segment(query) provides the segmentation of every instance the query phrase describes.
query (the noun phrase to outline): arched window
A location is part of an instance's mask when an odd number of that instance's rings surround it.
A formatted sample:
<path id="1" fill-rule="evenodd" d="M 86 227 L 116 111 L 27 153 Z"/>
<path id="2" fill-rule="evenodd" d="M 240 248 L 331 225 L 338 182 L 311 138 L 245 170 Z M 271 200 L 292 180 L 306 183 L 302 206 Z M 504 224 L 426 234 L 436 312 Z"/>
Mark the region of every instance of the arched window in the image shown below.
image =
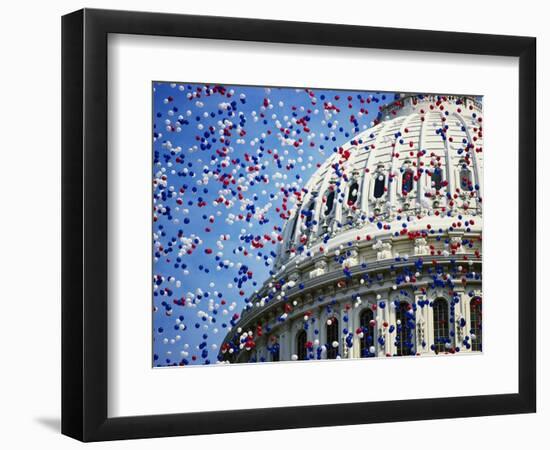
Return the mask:
<path id="1" fill-rule="evenodd" d="M 376 176 L 374 187 L 374 192 L 373 194 L 375 198 L 379 198 L 382 197 L 385 191 L 385 175 L 382 173 L 378 173 L 374 176 Z"/>
<path id="2" fill-rule="evenodd" d="M 443 186 L 443 172 L 441 168 L 437 167 L 436 167 L 433 172 L 431 176 L 432 187 L 436 190 L 440 190 Z"/>
<path id="3" fill-rule="evenodd" d="M 314 217 L 313 211 L 315 207 L 315 203 L 313 200 L 309 205 L 307 209 L 303 214 L 305 215 L 305 225 L 308 229 L 312 227 L 311 226 L 313 222 L 313 215 Z"/>
<path id="4" fill-rule="evenodd" d="M 297 335 L 296 338 L 296 344 L 298 360 L 306 360 L 307 358 L 307 346 L 306 348 L 307 340 L 307 335 L 305 330 L 300 330 Z"/>
<path id="5" fill-rule="evenodd" d="M 327 320 L 326 330 L 327 338 L 327 359 L 336 359 L 338 352 L 338 346 L 336 347 L 333 346 L 333 342 L 339 343 L 339 332 L 338 321 L 335 317 L 330 319 L 330 325 Z"/>
<path id="6" fill-rule="evenodd" d="M 482 299 L 479 297 L 474 297 L 470 302 L 470 324 L 471 328 L 470 333 L 476 337 L 471 342 L 471 347 L 472 351 L 482 351 Z"/>
<path id="7" fill-rule="evenodd" d="M 473 189 L 471 177 L 471 172 L 467 167 L 463 167 L 460 171 L 460 185 L 461 189 L 466 191 L 470 191 Z"/>
<path id="8" fill-rule="evenodd" d="M 396 347 L 398 356 L 402 356 L 414 354 L 414 335 L 415 327 L 414 314 L 409 303 L 403 300 L 396 309 L 396 320 L 397 324 L 396 333 Z"/>
<path id="9" fill-rule="evenodd" d="M 348 199 L 347 203 L 349 207 L 355 204 L 358 198 L 359 192 L 358 193 L 359 187 L 357 181 L 354 181 L 351 185 L 349 189 Z"/>
<path id="10" fill-rule="evenodd" d="M 445 344 L 450 342 L 449 333 L 449 306 L 447 300 L 440 298 L 433 301 L 433 314 L 434 336 L 434 349 L 436 353 L 447 351 Z"/>
<path id="11" fill-rule="evenodd" d="M 412 170 L 407 170 L 403 173 L 402 178 L 402 185 L 401 190 L 403 195 L 407 195 L 408 194 L 412 191 L 413 187 L 414 176 Z"/>
<path id="12" fill-rule="evenodd" d="M 372 357 L 376 356 L 375 353 L 370 353 L 370 347 L 373 346 L 374 340 L 374 334 L 373 329 L 370 324 L 371 320 L 373 320 L 374 316 L 373 312 L 370 308 L 366 308 L 361 312 L 360 317 L 360 325 L 363 333 L 363 337 L 360 341 L 360 353 L 361 357 Z"/>
<path id="13" fill-rule="evenodd" d="M 326 195 L 326 200 L 324 214 L 325 217 L 330 215 L 332 212 L 334 205 L 335 196 L 335 192 L 336 191 L 332 190 Z"/>
<path id="14" fill-rule="evenodd" d="M 295 234 L 297 225 L 298 219 L 299 214 L 297 212 L 293 218 L 292 217 L 291 231 L 288 237 L 288 245 L 286 246 L 290 247 L 295 238 Z"/>
<path id="15" fill-rule="evenodd" d="M 280 346 L 278 342 L 275 342 L 271 348 L 271 361 L 276 362 L 280 361 Z"/>

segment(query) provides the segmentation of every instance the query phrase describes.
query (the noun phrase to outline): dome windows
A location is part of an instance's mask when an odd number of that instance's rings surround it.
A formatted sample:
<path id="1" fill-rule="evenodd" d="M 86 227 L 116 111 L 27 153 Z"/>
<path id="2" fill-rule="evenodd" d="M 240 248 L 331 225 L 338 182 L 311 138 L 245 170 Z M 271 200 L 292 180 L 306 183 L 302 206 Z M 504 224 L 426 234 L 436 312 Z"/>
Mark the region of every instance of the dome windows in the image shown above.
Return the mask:
<path id="1" fill-rule="evenodd" d="M 324 217 L 327 217 L 332 214 L 334 208 L 335 194 L 336 194 L 334 190 L 330 190 L 327 194 L 326 197 L 326 201 L 324 211 Z"/>
<path id="2" fill-rule="evenodd" d="M 370 180 L 370 193 L 369 197 L 370 203 L 369 207 L 376 216 L 382 214 L 386 207 L 387 192 L 388 190 L 386 186 L 387 174 L 383 164 L 378 164 L 376 170 L 374 171 Z"/>
<path id="3" fill-rule="evenodd" d="M 289 250 L 292 245 L 294 241 L 299 215 L 297 212 L 292 219 L 291 218 L 292 222 L 290 226 L 290 234 L 288 235 L 287 250 Z"/>
<path id="4" fill-rule="evenodd" d="M 471 351 L 482 351 L 482 299 L 479 297 L 474 297 L 470 302 L 470 327 L 471 325 L 470 333 L 473 335 L 471 343 Z"/>
<path id="5" fill-rule="evenodd" d="M 301 330 L 297 333 L 296 338 L 296 346 L 297 350 L 296 355 L 297 353 L 298 360 L 307 360 L 307 335 L 305 330 Z"/>
<path id="6" fill-rule="evenodd" d="M 401 191 L 402 195 L 406 196 L 408 194 L 413 190 L 413 184 L 414 178 L 413 171 L 409 169 L 403 173 L 402 178 L 402 182 Z"/>
<path id="7" fill-rule="evenodd" d="M 396 350 L 398 356 L 414 355 L 414 331 L 415 327 L 414 318 L 414 314 L 409 303 L 405 301 L 401 301 L 396 308 L 396 321 L 397 325 L 396 340 Z"/>
<path id="8" fill-rule="evenodd" d="M 359 183 L 355 180 L 353 180 L 349 188 L 348 194 L 347 205 L 351 207 L 352 206 L 357 202 L 359 194 Z"/>
<path id="9" fill-rule="evenodd" d="M 408 158 L 403 164 L 401 168 L 401 187 L 400 191 L 402 196 L 404 197 L 413 192 L 414 188 L 415 177 L 411 162 Z"/>
<path id="10" fill-rule="evenodd" d="M 460 159 L 460 166 L 461 168 L 459 174 L 459 180 L 460 188 L 464 191 L 472 191 L 473 189 L 472 176 L 471 171 L 468 167 L 467 161 L 464 159 Z"/>
<path id="11" fill-rule="evenodd" d="M 324 201 L 323 216 L 322 226 L 320 227 L 319 232 L 321 234 L 327 233 L 332 225 L 336 215 L 336 206 L 335 208 L 336 193 L 337 193 L 334 185 L 333 184 L 326 193 L 324 197 Z"/>
<path id="12" fill-rule="evenodd" d="M 375 175 L 374 189 L 373 194 L 374 198 L 378 199 L 382 197 L 384 195 L 385 191 L 385 185 L 386 179 L 385 174 L 380 171 L 378 171 Z"/>
<path id="13" fill-rule="evenodd" d="M 436 167 L 433 171 L 431 175 L 431 182 L 432 188 L 433 188 L 437 191 L 441 190 L 443 186 L 443 171 L 440 167 Z"/>
<path id="14" fill-rule="evenodd" d="M 372 357 L 376 356 L 375 353 L 371 353 L 371 348 L 374 343 L 374 331 L 370 323 L 374 318 L 374 313 L 370 308 L 366 308 L 361 312 L 360 319 L 360 323 L 361 329 L 363 336 L 360 341 L 360 355 L 362 358 L 367 357 Z"/>
<path id="15" fill-rule="evenodd" d="M 438 298 L 433 303 L 433 318 L 434 340 L 434 351 L 437 353 L 448 351 L 447 346 L 450 342 L 449 333 L 449 305 L 446 299 L 442 298 Z"/>
<path id="16" fill-rule="evenodd" d="M 337 319 L 333 317 L 327 321 L 326 329 L 327 341 L 327 359 L 335 359 L 338 355 L 339 331 L 339 324 Z M 334 345 L 335 342 L 338 345 Z"/>
<path id="17" fill-rule="evenodd" d="M 314 216 L 313 211 L 314 213 L 315 206 L 315 202 L 311 201 L 305 211 L 301 212 L 305 217 L 305 227 L 309 229 L 310 229 L 313 224 Z"/>
<path id="18" fill-rule="evenodd" d="M 273 345 L 270 349 L 271 356 L 271 360 L 272 362 L 276 362 L 280 361 L 280 346 L 278 342 L 277 342 L 273 344 Z"/>
<path id="19" fill-rule="evenodd" d="M 472 190 L 471 171 L 467 168 L 462 168 L 460 172 L 460 186 L 462 190 L 468 191 Z"/>

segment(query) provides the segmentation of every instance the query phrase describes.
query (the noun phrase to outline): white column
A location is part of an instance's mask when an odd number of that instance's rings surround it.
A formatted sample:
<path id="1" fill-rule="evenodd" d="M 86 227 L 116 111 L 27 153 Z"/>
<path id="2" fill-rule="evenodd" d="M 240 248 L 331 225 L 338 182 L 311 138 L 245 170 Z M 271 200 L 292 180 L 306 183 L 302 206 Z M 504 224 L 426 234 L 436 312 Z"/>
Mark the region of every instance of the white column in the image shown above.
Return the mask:
<path id="1" fill-rule="evenodd" d="M 389 294 L 386 301 L 387 317 L 386 321 L 388 322 L 388 327 L 386 328 L 387 332 L 388 340 L 388 348 L 387 346 L 388 351 L 392 356 L 396 354 L 397 350 L 395 345 L 395 341 L 397 333 L 396 316 L 396 311 L 392 304 L 393 300 L 390 300 Z M 394 330 L 391 334 L 389 330 L 392 325 L 394 326 Z"/>
<path id="2" fill-rule="evenodd" d="M 291 352 L 290 345 L 291 345 L 290 334 L 288 323 L 281 324 L 281 327 L 279 336 L 280 354 L 280 358 L 282 361 L 286 361 L 290 360 L 291 356 Z"/>
<path id="3" fill-rule="evenodd" d="M 315 336 L 314 331 L 315 327 L 314 325 L 318 323 L 316 321 L 315 324 L 312 324 L 312 319 L 314 315 L 313 311 L 311 317 L 310 315 L 307 322 L 308 328 L 306 331 L 307 341 L 312 342 L 312 344 L 315 339 Z M 299 320 L 302 322 L 300 326 L 302 326 L 306 323 L 304 319 L 305 311 L 304 314 L 300 316 Z M 308 351 L 307 353 L 313 353 L 315 359 L 316 355 L 316 350 L 314 346 L 312 352 Z"/>
<path id="4" fill-rule="evenodd" d="M 323 331 L 322 330 L 322 326 L 321 311 L 319 307 L 316 307 L 313 311 L 313 316 L 315 319 L 315 321 L 312 327 L 313 339 L 313 341 L 318 340 L 319 342 L 319 346 L 323 344 L 322 338 L 321 335 Z M 319 347 L 314 345 L 314 350 L 315 358 L 317 358 L 317 348 Z M 319 330 L 318 334 L 315 334 L 315 329 Z"/>
<path id="5" fill-rule="evenodd" d="M 353 335 L 353 345 L 351 353 L 351 358 L 361 358 L 360 351 L 361 341 L 357 335 L 355 330 L 360 326 L 359 316 L 360 312 L 364 306 L 361 306 L 357 308 L 353 307 L 350 311 L 350 331 Z"/>
<path id="6" fill-rule="evenodd" d="M 345 354 L 347 359 L 353 358 L 354 347 L 356 346 L 355 337 L 353 339 L 353 345 L 351 348 L 347 348 L 346 339 L 345 339 L 350 332 L 353 333 L 353 311 L 352 307 L 348 312 L 345 307 L 346 302 L 344 301 L 340 309 L 341 322 L 340 337 L 339 341 L 342 346 L 340 353 L 343 359 Z M 343 330 L 345 327 L 348 330 L 346 335 L 343 335 Z M 348 322 L 344 322 L 344 317 L 348 317 Z"/>
<path id="7" fill-rule="evenodd" d="M 463 330 L 458 323 L 461 317 L 464 317 L 463 310 L 463 301 L 464 289 L 461 287 L 456 287 L 455 289 L 460 299 L 458 304 L 454 304 L 454 296 L 451 296 L 449 303 L 450 307 L 454 312 L 454 319 L 451 330 L 452 328 L 455 332 L 454 341 L 454 347 L 460 347 L 462 352 Z"/>
<path id="8" fill-rule="evenodd" d="M 425 339 L 427 344 L 426 349 L 427 347 L 427 352 L 432 353 L 431 346 L 434 345 L 434 330 L 433 313 L 433 309 L 429 303 L 423 308 L 427 309 L 425 313 L 427 318 L 426 323 Z M 434 299 L 427 296 L 427 300 L 433 301 Z"/>
<path id="9" fill-rule="evenodd" d="M 425 296 L 419 291 L 414 292 L 414 297 L 417 308 L 415 317 L 416 323 L 415 337 L 416 339 L 416 353 L 429 353 L 430 349 L 430 345 L 428 337 L 429 333 L 428 318 L 429 305 L 422 306 L 421 308 L 418 302 L 425 300 Z M 423 348 L 422 343 L 423 341 L 426 344 Z"/>
<path id="10" fill-rule="evenodd" d="M 378 317 L 377 324 L 377 338 L 381 335 L 384 339 L 384 345 L 377 344 L 378 348 L 378 355 L 383 357 L 387 354 L 392 354 L 391 347 L 392 346 L 390 337 L 389 332 L 389 313 L 388 298 L 382 298 L 377 301 L 377 313 L 376 317 Z M 384 327 L 383 322 L 388 322 L 388 327 Z M 382 302 L 386 305 L 381 309 L 380 305 Z M 388 297 L 385 293 L 383 297 Z"/>
<path id="11" fill-rule="evenodd" d="M 457 343 L 460 348 L 460 352 L 467 352 L 471 351 L 471 348 L 469 349 L 462 345 L 462 341 L 463 341 L 465 337 L 470 335 L 471 323 L 470 311 L 469 304 L 470 298 L 468 294 L 463 290 L 460 293 L 460 307 L 462 316 L 466 323 L 464 327 L 460 328 L 461 327 L 457 324 L 457 330 L 459 327 L 461 330 L 461 339 L 460 343 Z"/>

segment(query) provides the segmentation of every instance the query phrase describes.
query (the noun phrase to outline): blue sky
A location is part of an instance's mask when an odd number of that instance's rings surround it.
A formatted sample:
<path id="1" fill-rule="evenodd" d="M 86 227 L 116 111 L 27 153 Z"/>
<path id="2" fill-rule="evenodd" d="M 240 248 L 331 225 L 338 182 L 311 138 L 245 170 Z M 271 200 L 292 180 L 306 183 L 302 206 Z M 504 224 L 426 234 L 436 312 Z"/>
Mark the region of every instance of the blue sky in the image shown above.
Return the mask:
<path id="1" fill-rule="evenodd" d="M 285 200 L 290 210 L 294 190 L 299 191 L 320 163 L 356 134 L 369 127 L 378 114 L 379 107 L 394 100 L 397 94 L 357 91 L 214 85 L 191 83 L 153 82 L 153 126 L 154 236 L 153 350 L 155 366 L 216 363 L 219 346 L 227 332 L 234 314 L 240 314 L 247 298 L 268 278 L 276 248 L 275 242 L 284 223 L 285 211 L 281 208 Z"/>

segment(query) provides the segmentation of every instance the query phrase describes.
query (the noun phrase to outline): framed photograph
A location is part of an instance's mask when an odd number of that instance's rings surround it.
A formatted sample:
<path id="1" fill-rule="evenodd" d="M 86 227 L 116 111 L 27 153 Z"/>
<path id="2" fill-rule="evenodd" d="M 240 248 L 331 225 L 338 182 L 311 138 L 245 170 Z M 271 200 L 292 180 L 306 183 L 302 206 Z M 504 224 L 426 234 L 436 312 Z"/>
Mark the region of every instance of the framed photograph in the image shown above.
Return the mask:
<path id="1" fill-rule="evenodd" d="M 535 38 L 525 37 L 85 9 L 62 17 L 63 192 L 62 247 L 62 433 L 83 441 L 92 441 L 536 412 L 536 391 L 536 179 Z"/>

